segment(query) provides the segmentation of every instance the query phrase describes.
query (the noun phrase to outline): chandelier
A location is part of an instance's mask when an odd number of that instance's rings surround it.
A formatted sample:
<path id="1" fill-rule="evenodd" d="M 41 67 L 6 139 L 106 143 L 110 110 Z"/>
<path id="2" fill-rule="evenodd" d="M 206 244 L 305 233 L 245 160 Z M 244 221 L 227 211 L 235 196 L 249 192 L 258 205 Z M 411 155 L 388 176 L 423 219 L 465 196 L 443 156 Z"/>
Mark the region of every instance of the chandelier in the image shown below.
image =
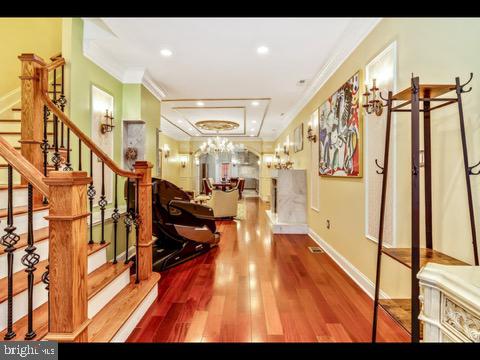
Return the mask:
<path id="1" fill-rule="evenodd" d="M 225 138 L 219 137 L 218 135 L 214 138 L 209 138 L 207 141 L 200 145 L 200 151 L 203 153 L 208 153 L 217 155 L 223 153 L 232 153 L 235 151 L 235 147 L 233 143 L 229 140 Z"/>

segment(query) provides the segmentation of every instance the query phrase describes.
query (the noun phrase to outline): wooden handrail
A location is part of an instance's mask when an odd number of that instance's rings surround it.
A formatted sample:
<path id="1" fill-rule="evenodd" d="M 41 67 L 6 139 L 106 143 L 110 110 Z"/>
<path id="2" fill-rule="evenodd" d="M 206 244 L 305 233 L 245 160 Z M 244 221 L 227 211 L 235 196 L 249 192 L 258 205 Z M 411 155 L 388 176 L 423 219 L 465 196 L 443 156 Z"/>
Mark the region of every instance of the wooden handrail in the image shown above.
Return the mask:
<path id="1" fill-rule="evenodd" d="M 141 178 L 142 176 L 140 174 L 122 169 L 106 154 L 81 130 L 55 105 L 46 92 L 42 92 L 41 96 L 43 101 L 49 108 L 88 148 L 116 174 L 124 177 L 133 178 Z"/>
<path id="2" fill-rule="evenodd" d="M 43 196 L 49 197 L 49 187 L 44 183 L 45 178 L 43 174 L 33 165 L 25 158 L 10 144 L 2 137 L 0 135 L 0 154 L 6 161 L 9 164 L 14 168 L 25 178 L 32 184 L 34 188 L 38 190 Z"/>
<path id="3" fill-rule="evenodd" d="M 58 58 L 58 59 L 52 62 L 46 66 L 47 71 L 51 71 L 55 69 L 60 67 L 66 63 L 64 58 L 62 57 L 63 58 Z"/>

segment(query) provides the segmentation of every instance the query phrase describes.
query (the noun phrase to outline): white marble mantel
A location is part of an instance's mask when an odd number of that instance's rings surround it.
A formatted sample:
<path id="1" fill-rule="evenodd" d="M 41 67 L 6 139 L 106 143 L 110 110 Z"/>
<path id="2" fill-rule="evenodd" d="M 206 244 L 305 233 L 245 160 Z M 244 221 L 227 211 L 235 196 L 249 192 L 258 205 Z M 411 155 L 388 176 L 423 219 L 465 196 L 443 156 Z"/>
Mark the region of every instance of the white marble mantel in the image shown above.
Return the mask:
<path id="1" fill-rule="evenodd" d="M 480 266 L 458 266 L 429 263 L 417 275 L 420 281 L 420 297 L 422 304 L 422 309 L 419 317 L 424 323 L 424 342 L 480 342 Z"/>
<path id="2" fill-rule="evenodd" d="M 306 172 L 304 169 L 290 169 L 288 170 L 273 170 L 271 174 L 272 180 L 276 180 L 276 193 L 271 196 L 272 202 L 276 201 L 276 213 L 273 212 L 274 204 L 271 204 L 273 211 L 267 211 L 273 233 L 308 233 L 307 216 L 307 195 Z M 273 184 L 271 189 L 274 189 Z"/>

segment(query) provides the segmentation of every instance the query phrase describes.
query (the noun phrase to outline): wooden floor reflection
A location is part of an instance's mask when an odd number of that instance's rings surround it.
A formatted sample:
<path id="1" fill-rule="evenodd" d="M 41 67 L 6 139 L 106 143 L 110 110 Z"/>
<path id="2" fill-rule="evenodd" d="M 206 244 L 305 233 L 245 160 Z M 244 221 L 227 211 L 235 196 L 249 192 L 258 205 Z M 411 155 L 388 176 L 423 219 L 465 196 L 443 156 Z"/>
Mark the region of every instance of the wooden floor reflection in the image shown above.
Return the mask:
<path id="1" fill-rule="evenodd" d="M 271 235 L 266 218 L 264 203 L 257 199 L 246 199 L 246 220 L 218 222 L 218 226 L 222 236 L 220 246 L 208 253 L 162 273 L 158 298 L 129 337 L 129 342 L 370 342 L 372 301 L 326 254 L 312 254 L 307 247 L 316 245 L 307 235 Z M 380 311 L 378 341 L 409 341 L 409 335 L 385 313 Z"/>

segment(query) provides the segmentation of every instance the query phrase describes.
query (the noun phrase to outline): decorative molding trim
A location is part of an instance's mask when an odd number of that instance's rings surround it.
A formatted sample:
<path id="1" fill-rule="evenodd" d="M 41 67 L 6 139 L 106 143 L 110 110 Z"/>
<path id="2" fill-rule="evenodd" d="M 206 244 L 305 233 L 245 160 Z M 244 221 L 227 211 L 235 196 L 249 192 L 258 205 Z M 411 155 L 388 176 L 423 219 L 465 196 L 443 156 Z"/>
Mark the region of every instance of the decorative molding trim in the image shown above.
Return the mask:
<path id="1" fill-rule="evenodd" d="M 3 118 L 13 118 L 13 114 L 11 111 L 11 109 L 21 102 L 21 88 L 19 87 L 5 94 L 4 96 L 0 97 L 0 116 Z"/>
<path id="2" fill-rule="evenodd" d="M 162 101 L 167 95 L 167 91 L 155 83 L 151 76 L 148 72 L 145 72 L 143 77 L 142 79 L 142 83 L 158 100 Z"/>
<path id="3" fill-rule="evenodd" d="M 324 240 L 310 228 L 308 234 L 337 264 L 370 298 L 374 299 L 375 288 L 374 283 L 343 256 L 329 244 Z M 380 289 L 380 299 L 390 299 L 390 296 L 386 293 Z"/>
<path id="4" fill-rule="evenodd" d="M 379 18 L 373 18 L 370 23 L 362 24 L 356 21 L 361 21 L 365 22 L 366 19 L 352 19 L 352 23 L 347 28 L 342 35 L 342 41 L 339 43 L 332 56 L 317 74 L 311 82 L 309 87 L 306 90 L 303 95 L 290 110 L 284 116 L 285 121 L 277 130 L 277 139 L 281 136 L 284 131 L 293 120 L 337 70 L 362 42 L 378 24 L 383 19 Z"/>

